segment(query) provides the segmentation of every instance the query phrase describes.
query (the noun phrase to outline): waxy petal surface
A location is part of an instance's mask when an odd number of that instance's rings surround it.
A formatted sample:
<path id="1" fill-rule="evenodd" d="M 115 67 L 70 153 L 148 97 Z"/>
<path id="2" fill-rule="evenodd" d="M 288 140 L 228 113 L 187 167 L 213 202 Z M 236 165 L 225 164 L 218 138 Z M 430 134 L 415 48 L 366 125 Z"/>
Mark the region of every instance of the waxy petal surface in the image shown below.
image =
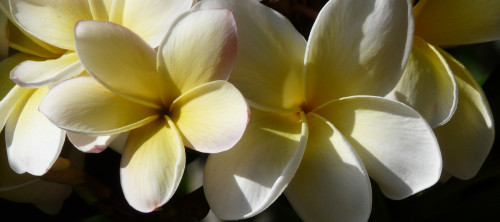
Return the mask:
<path id="1" fill-rule="evenodd" d="M 164 82 L 170 83 L 164 85 L 164 103 L 168 104 L 178 96 L 193 88 L 205 83 L 216 80 L 227 80 L 231 73 L 236 56 L 237 39 L 236 24 L 230 11 L 225 9 L 212 10 L 198 10 L 185 15 L 183 18 L 176 22 L 174 27 L 169 33 L 160 47 L 158 55 L 158 67 Z"/>
<path id="2" fill-rule="evenodd" d="M 40 44 L 41 42 L 40 40 L 36 41 L 33 40 L 34 37 L 30 38 L 29 34 L 26 33 L 21 30 L 12 23 L 9 23 L 9 43 L 10 47 L 24 53 L 37 56 L 44 58 L 48 58 L 53 59 L 58 57 L 67 51 L 60 49 L 51 51 L 46 48 L 47 44 Z M 52 52 L 56 50 L 58 52 Z"/>
<path id="3" fill-rule="evenodd" d="M 331 100 L 347 96 L 360 95 L 372 95 L 383 96 L 390 92 L 398 82 L 405 67 L 411 48 L 411 42 L 413 38 L 413 20 L 409 1 L 397 0 L 379 0 L 367 2 L 363 0 L 351 0 L 349 1 L 329 1 L 320 12 L 310 34 L 306 55 L 306 74 L 307 106 L 311 109 Z"/>
<path id="4" fill-rule="evenodd" d="M 156 52 L 136 34 L 122 26 L 108 22 L 96 21 L 80 21 L 75 28 L 75 45 L 79 59 L 89 73 L 108 89 L 124 97 L 145 105 L 157 108 L 161 107 L 160 93 L 158 87 L 158 75 L 156 71 Z"/>
<path id="5" fill-rule="evenodd" d="M 308 132 L 307 124 L 304 117 L 300 117 L 298 113 L 290 114 L 278 114 L 252 109 L 252 117 L 245 133 L 239 143 L 231 149 L 225 152 L 210 155 L 204 169 L 204 189 L 207 200 L 211 208 L 218 217 L 222 219 L 231 220 L 251 217 L 263 211 L 279 197 L 290 181 L 298 168 L 307 142 Z"/>
<path id="6" fill-rule="evenodd" d="M 69 132 L 67 132 L 67 135 L 70 142 L 78 149 L 83 152 L 90 153 L 99 153 L 105 150 L 108 146 L 108 145 L 112 143 L 115 138 L 117 138 L 120 134 L 109 135 L 101 136 L 90 136 L 88 135 Z"/>
<path id="7" fill-rule="evenodd" d="M 225 81 L 215 81 L 202 85 L 189 91 L 174 101 L 169 111 L 171 119 L 175 123 L 182 135 L 184 141 L 184 145 L 201 152 L 211 153 L 215 153 L 227 150 L 234 146 L 244 133 L 250 115 L 248 107 L 244 98 L 238 90 L 231 84 Z"/>
<path id="8" fill-rule="evenodd" d="M 213 8 L 226 8 L 232 11 L 237 24 L 238 34 L 238 46 L 236 63 L 229 80 L 242 92 L 245 97 L 253 103 L 276 110 L 298 112 L 298 106 L 304 102 L 303 64 L 306 42 L 289 21 L 282 15 L 256 1 L 242 1 L 204 0 L 193 7 L 202 9 Z"/>
<path id="9" fill-rule="evenodd" d="M 482 89 L 465 67 L 447 53 L 442 50 L 440 51 L 450 66 L 455 76 L 459 91 L 459 97 L 457 110 L 451 119 L 448 123 L 434 130 L 442 151 L 444 170 L 452 175 L 461 179 L 470 179 L 476 175 L 486 158 L 493 144 L 495 134 L 493 117 L 486 97 Z"/>
<path id="10" fill-rule="evenodd" d="M 114 0 L 88 0 L 90 9 L 91 12 L 94 20 L 105 21 L 109 21 L 110 19 L 110 14 L 112 6 Z"/>
<path id="11" fill-rule="evenodd" d="M 442 164 L 439 146 L 430 126 L 416 111 L 401 103 L 379 97 L 359 96 L 344 98 L 340 100 L 333 101 L 313 112 L 322 116 L 333 124 L 349 141 L 361 158 L 369 174 L 379 185 L 384 194 L 391 199 L 401 199 L 427 188 L 438 181 L 442 168 Z"/>
<path id="12" fill-rule="evenodd" d="M 405 103 L 420 113 L 428 122 L 433 128 L 445 124 L 452 116 L 456 109 L 458 98 L 458 89 L 453 74 L 445 60 L 437 50 L 437 49 L 420 38 L 416 36 L 408 64 L 402 77 L 395 89 L 386 97 L 395 100 Z"/>
<path id="13" fill-rule="evenodd" d="M 496 40 L 500 39 L 500 2 L 493 0 L 477 0 L 473 1 L 465 0 L 423 0 L 418 2 L 415 8 L 419 10 L 415 14 L 415 34 L 421 37 L 432 44 L 439 46 L 449 46 L 478 43 Z"/>
<path id="14" fill-rule="evenodd" d="M 315 114 L 308 114 L 307 119 L 310 132 L 304 156 L 297 172 L 284 192 L 293 207 L 304 221 L 330 221 L 333 217 L 337 221 L 364 221 L 368 220 L 371 210 L 371 187 L 369 178 L 367 172 L 357 154 L 348 141 L 334 126 L 323 118 Z"/>
<path id="15" fill-rule="evenodd" d="M 169 120 L 159 119 L 143 127 L 131 131 L 122 155 L 121 166 L 121 185 L 126 198 L 129 204 L 137 210 L 143 212 L 150 212 L 167 202 L 174 193 L 181 179 L 185 165 L 185 151 L 181 138 L 173 123 Z"/>
<path id="16" fill-rule="evenodd" d="M 99 135 L 104 136 L 124 132 L 144 125 L 159 117 L 159 111 L 155 109 L 135 103 L 118 96 L 101 85 L 91 77 L 79 77 L 60 83 L 49 92 L 40 106 L 40 111 L 46 115 L 53 123 L 62 128 L 73 132 L 97 136 Z"/>

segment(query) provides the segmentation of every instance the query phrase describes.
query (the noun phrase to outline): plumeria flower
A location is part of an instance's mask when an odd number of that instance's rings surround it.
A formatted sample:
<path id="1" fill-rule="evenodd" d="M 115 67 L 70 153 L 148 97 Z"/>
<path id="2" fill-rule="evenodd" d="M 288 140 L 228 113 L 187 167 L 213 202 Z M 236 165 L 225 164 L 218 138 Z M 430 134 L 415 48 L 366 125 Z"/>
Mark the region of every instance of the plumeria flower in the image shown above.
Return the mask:
<path id="1" fill-rule="evenodd" d="M 402 102 L 416 109 L 429 123 L 433 128 L 440 145 L 443 158 L 443 179 L 448 179 L 449 175 L 462 179 L 469 179 L 476 175 L 487 156 L 493 144 L 494 136 L 494 126 L 493 117 L 483 90 L 464 66 L 440 47 L 478 43 L 500 39 L 500 2 L 484 0 L 471 2 L 464 0 L 436 0 L 430 1 L 424 0 L 419 2 L 414 6 L 415 28 L 415 38 L 407 67 L 402 78 L 395 89 L 387 97 Z"/>
<path id="2" fill-rule="evenodd" d="M 362 221 L 368 219 L 371 209 L 371 187 L 368 175 L 376 182 L 387 197 L 394 199 L 401 199 L 427 188 L 437 182 L 440 176 L 442 163 L 439 148 L 432 130 L 423 117 L 411 108 L 401 103 L 383 98 L 397 83 L 403 71 L 410 51 L 413 34 L 413 22 L 410 2 L 398 0 L 350 1 L 332 0 L 327 3 L 318 15 L 307 42 L 283 16 L 255 1 L 203 0 L 193 8 L 228 8 L 233 12 L 238 28 L 238 54 L 233 73 L 229 79 L 246 97 L 251 108 L 252 116 L 246 131 L 239 143 L 231 150 L 209 156 L 204 172 L 204 187 L 207 200 L 215 214 L 222 219 L 238 219 L 251 217 L 266 209 L 283 192 L 301 218 L 306 221 Z"/>
<path id="3" fill-rule="evenodd" d="M 73 34 L 75 23 L 80 20 L 99 20 L 110 21 L 121 24 L 129 28 L 145 39 L 151 47 L 157 47 L 171 24 L 178 15 L 186 11 L 191 7 L 192 1 L 178 0 L 165 1 L 161 0 L 147 0 L 143 1 L 127 0 L 123 1 L 99 0 L 18 0 L 12 1 L 0 0 L 0 8 L 13 24 L 9 28 L 9 46 L 24 53 L 16 55 L 5 63 L 9 68 L 2 69 L 2 80 L 0 84 L 2 88 L 8 90 L 1 95 L 3 99 L 0 103 L 0 127 L 5 127 L 9 162 L 13 170 L 18 173 L 27 172 L 34 175 L 42 175 L 50 168 L 59 155 L 66 136 L 66 131 L 59 129 L 47 120 L 38 110 L 39 104 L 48 91 L 48 87 L 62 80 L 79 75 L 85 75 L 84 68 L 80 63 L 75 52 Z M 86 152 L 101 152 L 117 135 L 90 136 L 68 133 L 69 140 L 79 149 Z M 17 85 L 8 80 L 10 71 L 10 78 L 14 80 Z"/>
<path id="4" fill-rule="evenodd" d="M 236 25 L 231 12 L 225 9 L 199 10 L 184 14 L 179 17 L 164 39 L 157 52 L 137 35 L 128 29 L 114 23 L 94 21 L 82 21 L 77 24 L 75 30 L 75 46 L 80 60 L 92 77 L 78 77 L 60 83 L 49 92 L 39 108 L 56 125 L 68 131 L 97 136 L 115 134 L 130 131 L 122 153 L 121 168 L 121 184 L 127 201 L 136 209 L 143 212 L 150 212 L 168 201 L 178 186 L 185 167 L 185 146 L 200 152 L 213 153 L 224 151 L 230 148 L 241 138 L 248 121 L 248 107 L 244 98 L 234 86 L 226 81 L 229 77 L 235 60 L 237 41 Z"/>

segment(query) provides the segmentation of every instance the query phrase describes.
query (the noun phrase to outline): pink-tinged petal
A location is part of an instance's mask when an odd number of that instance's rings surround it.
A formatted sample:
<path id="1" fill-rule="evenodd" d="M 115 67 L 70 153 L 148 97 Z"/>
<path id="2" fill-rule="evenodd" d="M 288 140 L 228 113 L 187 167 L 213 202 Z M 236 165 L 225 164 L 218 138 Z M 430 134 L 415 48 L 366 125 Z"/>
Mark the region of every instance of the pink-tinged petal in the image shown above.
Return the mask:
<path id="1" fill-rule="evenodd" d="M 458 89 L 453 74 L 444 58 L 437 50 L 437 49 L 420 38 L 416 36 L 408 64 L 402 77 L 398 84 L 386 98 L 396 100 L 405 103 L 420 113 L 428 122 L 434 128 L 444 124 L 449 121 L 456 109 L 458 100 Z"/>
<path id="2" fill-rule="evenodd" d="M 265 112 L 252 108 L 252 116 L 246 131 L 239 143 L 233 148 L 225 152 L 210 155 L 205 166 L 203 184 L 207 200 L 213 212 L 220 218 L 226 220 L 233 220 L 251 217 L 263 211 L 279 197 L 290 181 L 298 168 L 303 155 L 308 135 L 307 123 L 303 114 L 296 113 L 290 114 L 282 114 Z"/>
<path id="3" fill-rule="evenodd" d="M 92 15 L 89 6 L 88 0 L 76 0 L 72 1 L 62 0 L 10 0 L 9 2 L 13 19 L 25 30 L 30 34 L 45 42 L 58 47 L 70 50 L 74 49 L 73 31 L 76 22 L 80 20 L 92 20 Z"/>
<path id="4" fill-rule="evenodd" d="M 79 61 L 76 53 L 72 52 L 64 55 L 56 59 L 41 61 L 26 61 L 20 64 L 11 71 L 11 79 L 19 85 L 26 88 L 37 88 L 52 85 L 80 74 L 85 70 Z"/>
<path id="5" fill-rule="evenodd" d="M 66 133 L 54 125 L 41 113 L 38 110 L 39 105 L 49 90 L 47 86 L 35 90 L 29 95 L 24 96 L 21 101 L 19 101 L 9 117 L 5 126 L 6 141 L 7 147 L 7 152 L 11 168 L 17 173 L 21 174 L 27 172 L 34 175 L 42 175 L 48 171 L 59 155 L 65 140 Z"/>
<path id="6" fill-rule="evenodd" d="M 197 10 L 182 16 L 174 25 L 173 29 L 169 32 L 164 41 L 160 46 L 158 56 L 158 67 L 162 77 L 166 83 L 163 87 L 165 90 L 162 94 L 165 104 L 170 104 L 175 98 L 200 85 L 215 80 L 227 80 L 231 73 L 236 56 L 237 40 L 236 24 L 230 11 L 226 9 L 214 9 L 212 10 Z"/>
<path id="7" fill-rule="evenodd" d="M 371 209 L 371 187 L 368 175 L 361 161 L 347 139 L 330 123 L 325 119 L 315 114 L 308 114 L 307 118 L 310 132 L 305 153 L 299 168 L 289 185 L 285 191 L 285 195 L 293 207 L 304 221 L 328 221 L 334 218 L 338 221 L 366 221 L 370 215 Z"/>
<path id="8" fill-rule="evenodd" d="M 442 162 L 438 143 L 431 128 L 423 117 L 419 115 L 416 111 L 402 103 L 378 97 L 368 96 L 356 96 L 343 98 L 326 104 L 313 112 L 319 114 L 329 121 L 347 138 L 362 160 L 369 174 L 379 185 L 384 194 L 391 199 L 401 199 L 427 188 L 436 183 L 439 179 L 442 168 Z"/>
<path id="9" fill-rule="evenodd" d="M 229 81 L 235 85 L 251 103 L 259 104 L 261 108 L 266 107 L 276 111 L 299 112 L 298 108 L 304 101 L 304 92 L 303 69 L 306 41 L 287 19 L 277 12 L 263 5 L 257 1 L 236 1 L 214 0 L 204 0 L 192 7 L 198 9 L 227 8 L 232 12 L 236 21 L 238 32 L 238 46 L 236 62 Z"/>
<path id="10" fill-rule="evenodd" d="M 108 89 L 122 96 L 139 103 L 152 107 L 159 108 L 161 104 L 158 76 L 156 69 L 156 51 L 133 32 L 122 26 L 110 22 L 94 21 L 80 21 L 75 28 L 75 45 L 79 59 L 87 71 Z"/>
<path id="11" fill-rule="evenodd" d="M 410 2 L 403 0 L 382 0 L 370 1 L 360 0 L 340 1 L 328 1 L 320 12 L 310 34 L 306 55 L 306 72 L 307 106 L 312 109 L 331 100 L 347 96 L 360 95 L 372 95 L 383 96 L 390 92 L 398 82 L 405 67 L 411 48 L 411 44 L 413 37 L 413 20 Z"/>
<path id="12" fill-rule="evenodd" d="M 185 165 L 185 151 L 179 133 L 172 122 L 168 119 L 160 119 L 140 128 L 134 130 L 130 132 L 122 157 L 121 166 L 121 185 L 126 198 L 129 204 L 137 210 L 143 212 L 150 212 L 154 210 L 167 202 L 174 193 L 178 186 L 184 171 Z"/>
<path id="13" fill-rule="evenodd" d="M 144 125 L 156 119 L 160 116 L 158 110 L 132 102 L 117 95 L 106 89 L 91 77 L 78 77 L 63 82 L 51 89 L 40 106 L 40 111 L 48 117 L 53 123 L 62 128 L 73 132 L 96 136 L 102 136 L 115 134 L 131 130 Z"/>
<path id="14" fill-rule="evenodd" d="M 421 37 L 427 41 L 438 46 L 449 46 L 478 43 L 497 40 L 500 39 L 500 2 L 495 0 L 477 0 L 473 1 L 467 0 L 420 0 L 415 7 L 418 11 L 415 12 L 415 34 Z"/>
<path id="15" fill-rule="evenodd" d="M 67 132 L 67 135 L 69 140 L 75 147 L 83 152 L 90 153 L 99 153 L 105 150 L 120 134 L 109 135 L 101 136 L 90 136 L 88 135 L 69 132 Z"/>
<path id="16" fill-rule="evenodd" d="M 461 179 L 470 179 L 476 175 L 486 158 L 494 142 L 495 134 L 493 117 L 486 97 L 480 86 L 466 68 L 446 52 L 440 50 L 453 72 L 458 86 L 459 95 L 458 106 L 456 112 L 448 123 L 435 129 L 434 131 L 439 142 L 443 157 L 444 170 L 452 175 Z"/>
<path id="17" fill-rule="evenodd" d="M 229 149 L 235 145 L 242 136 L 244 132 L 249 119 L 249 109 L 244 98 L 238 90 L 231 84 L 225 81 L 220 80 L 204 84 L 187 92 L 173 102 L 169 110 L 170 116 L 183 137 L 184 145 L 201 152 L 214 153 L 221 152 Z"/>

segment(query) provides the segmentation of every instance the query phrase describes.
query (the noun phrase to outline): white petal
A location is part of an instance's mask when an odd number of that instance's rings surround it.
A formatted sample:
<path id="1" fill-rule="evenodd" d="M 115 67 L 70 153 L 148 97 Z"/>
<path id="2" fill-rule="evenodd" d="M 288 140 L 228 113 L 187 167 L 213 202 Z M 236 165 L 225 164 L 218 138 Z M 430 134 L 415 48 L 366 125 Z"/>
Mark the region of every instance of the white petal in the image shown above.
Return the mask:
<path id="1" fill-rule="evenodd" d="M 99 153 L 103 151 L 112 143 L 114 139 L 118 137 L 120 134 L 109 135 L 101 136 L 88 136 L 88 135 L 69 132 L 67 132 L 67 135 L 70 142 L 78 149 L 84 152 L 89 153 Z"/>

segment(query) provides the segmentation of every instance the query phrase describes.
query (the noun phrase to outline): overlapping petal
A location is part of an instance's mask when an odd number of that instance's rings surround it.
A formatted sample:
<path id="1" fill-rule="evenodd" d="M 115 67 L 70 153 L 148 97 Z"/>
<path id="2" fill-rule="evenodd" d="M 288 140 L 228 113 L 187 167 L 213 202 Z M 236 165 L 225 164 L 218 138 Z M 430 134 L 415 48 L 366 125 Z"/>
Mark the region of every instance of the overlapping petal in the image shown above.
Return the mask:
<path id="1" fill-rule="evenodd" d="M 159 80 L 156 71 L 156 52 L 136 34 L 122 26 L 108 22 L 96 21 L 80 21 L 75 28 L 75 45 L 79 59 L 85 67 L 88 72 L 107 88 L 116 93 L 139 103 L 153 107 L 159 108 L 161 104 L 160 99 L 158 85 Z"/>
<path id="2" fill-rule="evenodd" d="M 487 156 L 493 144 L 495 136 L 493 117 L 484 92 L 472 76 L 465 67 L 447 53 L 440 49 L 440 51 L 455 75 L 459 91 L 459 98 L 457 110 L 449 122 L 442 126 L 435 129 L 435 133 L 441 147 L 443 159 L 444 170 L 452 175 L 461 179 L 469 179 L 476 175 Z"/>
<path id="3" fill-rule="evenodd" d="M 54 125 L 41 113 L 38 110 L 39 105 L 48 91 L 48 86 L 34 90 L 31 95 L 24 96 L 23 100 L 18 102 L 8 119 L 5 128 L 7 150 L 10 166 L 17 173 L 23 173 L 27 172 L 34 175 L 42 175 L 48 171 L 59 155 L 65 140 L 66 133 Z"/>
<path id="4" fill-rule="evenodd" d="M 54 47 L 50 47 L 56 50 L 49 50 L 46 44 L 41 44 L 42 42 L 40 40 L 36 41 L 33 40 L 34 37 L 30 38 L 29 34 L 25 33 L 12 23 L 9 23 L 9 41 L 10 47 L 19 51 L 25 53 L 38 56 L 44 58 L 56 58 L 64 53 L 66 50 L 59 49 Z"/>
<path id="5" fill-rule="evenodd" d="M 126 198 L 130 205 L 142 212 L 150 212 L 167 202 L 173 194 L 180 182 L 185 166 L 185 153 L 181 138 L 173 123 L 169 120 L 166 121 L 162 118 L 143 127 L 134 130 L 130 132 L 122 157 L 121 166 L 121 185 Z"/>
<path id="6" fill-rule="evenodd" d="M 158 110 L 138 104 L 123 98 L 106 89 L 91 77 L 78 77 L 63 82 L 59 84 L 50 91 L 40 106 L 40 111 L 46 115 L 50 120 L 58 126 L 69 131 L 96 136 L 101 135 L 110 135 L 127 131 L 144 125 L 158 118 L 160 113 Z"/>
<path id="7" fill-rule="evenodd" d="M 213 0 L 204 0 L 194 6 L 195 9 L 226 8 L 232 11 L 238 28 L 238 55 L 229 81 L 235 85 L 251 103 L 276 110 L 300 111 L 296 108 L 304 102 L 303 81 L 303 61 L 306 42 L 285 17 L 256 1 L 235 1 Z"/>
<path id="8" fill-rule="evenodd" d="M 11 71 L 11 79 L 19 85 L 28 88 L 36 88 L 45 86 L 51 83 L 56 83 L 61 81 L 78 75 L 84 71 L 84 68 L 78 60 L 76 53 L 72 52 L 64 55 L 56 59 L 41 61 L 26 61 L 20 64 Z"/>
<path id="9" fill-rule="evenodd" d="M 235 219 L 248 218 L 261 212 L 277 199 L 292 178 L 298 168 L 303 155 L 307 140 L 308 134 L 307 124 L 304 116 L 300 117 L 298 113 L 290 114 L 278 114 L 252 109 L 252 117 L 242 139 L 231 149 L 225 152 L 210 155 L 204 170 L 204 187 L 207 200 L 215 214 L 221 219 Z"/>
<path id="10" fill-rule="evenodd" d="M 94 20 L 105 21 L 109 21 L 110 18 L 110 14 L 112 6 L 114 0 L 89 0 L 89 6 Z"/>
<path id="11" fill-rule="evenodd" d="M 110 21 L 123 25 L 139 35 L 154 48 L 158 46 L 166 34 L 167 29 L 176 18 L 176 17 L 185 12 L 189 11 L 194 0 L 171 0 L 167 1 L 163 0 L 152 0 L 130 1 L 126 1 L 114 1 L 111 10 Z"/>
<path id="12" fill-rule="evenodd" d="M 415 34 L 421 37 L 429 42 L 438 46 L 452 46 L 457 45 L 478 43 L 496 40 L 500 39 L 500 1 L 478 0 L 473 1 L 465 0 L 420 0 L 415 7 L 416 11 L 415 16 Z"/>
<path id="13" fill-rule="evenodd" d="M 445 124 L 452 116 L 456 108 L 458 100 L 458 89 L 453 74 L 445 60 L 437 50 L 437 49 L 420 38 L 416 36 L 408 64 L 402 77 L 398 84 L 386 98 L 397 100 L 406 104 L 418 111 L 428 122 L 432 128 Z"/>
<path id="14" fill-rule="evenodd" d="M 297 172 L 285 191 L 285 195 L 301 218 L 305 221 L 329 221 L 333 219 L 336 221 L 366 221 L 370 215 L 371 209 L 371 187 L 368 175 L 361 161 L 347 139 L 330 123 L 323 118 L 310 112 L 307 116 L 310 135 L 307 142 L 307 147 L 303 159 Z"/>
<path id="15" fill-rule="evenodd" d="M 320 12 L 311 32 L 307 46 L 306 65 L 306 85 L 308 105 L 311 109 L 333 99 L 356 95 L 371 95 L 384 96 L 392 90 L 399 80 L 406 64 L 411 48 L 411 42 L 413 38 L 413 20 L 409 1 L 395 0 L 380 0 L 367 2 L 363 0 L 352 0 L 350 1 L 329 1 Z"/>
<path id="16" fill-rule="evenodd" d="M 74 46 L 73 34 L 75 23 L 80 20 L 92 20 L 92 15 L 89 6 L 88 0 L 76 0 L 72 1 L 62 0 L 10 0 L 9 2 L 13 18 L 22 28 L 32 35 L 47 43 L 64 49 L 73 50 Z"/>
<path id="17" fill-rule="evenodd" d="M 70 142 L 78 149 L 84 152 L 89 153 L 99 153 L 105 150 L 113 141 L 113 140 L 117 138 L 120 134 L 109 135 L 101 136 L 90 136 L 88 135 L 69 132 L 67 132 L 67 135 Z"/>
<path id="18" fill-rule="evenodd" d="M 204 84 L 187 92 L 173 102 L 170 108 L 169 115 L 178 128 L 182 135 L 185 145 L 198 151 L 211 153 L 215 153 L 227 150 L 234 146 L 242 136 L 248 122 L 249 116 L 249 109 L 244 98 L 238 90 L 231 84 L 225 81 L 220 80 Z"/>
<path id="19" fill-rule="evenodd" d="M 438 181 L 442 168 L 442 164 L 439 146 L 430 126 L 416 111 L 401 103 L 379 97 L 357 96 L 333 101 L 312 112 L 322 116 L 332 123 L 349 141 L 361 158 L 369 174 L 379 185 L 384 194 L 388 197 L 394 199 L 401 199 L 429 187 Z"/>
<path id="20" fill-rule="evenodd" d="M 236 58 L 237 40 L 236 24 L 230 11 L 225 9 L 213 10 L 199 10 L 188 13 L 175 23 L 175 27 L 171 30 L 160 47 L 158 55 L 158 67 L 164 82 L 171 83 L 164 85 L 165 92 L 163 93 L 165 104 L 169 104 L 175 98 L 193 88 L 205 83 L 216 80 L 228 80 Z M 197 59 L 192 59 L 195 54 Z"/>

